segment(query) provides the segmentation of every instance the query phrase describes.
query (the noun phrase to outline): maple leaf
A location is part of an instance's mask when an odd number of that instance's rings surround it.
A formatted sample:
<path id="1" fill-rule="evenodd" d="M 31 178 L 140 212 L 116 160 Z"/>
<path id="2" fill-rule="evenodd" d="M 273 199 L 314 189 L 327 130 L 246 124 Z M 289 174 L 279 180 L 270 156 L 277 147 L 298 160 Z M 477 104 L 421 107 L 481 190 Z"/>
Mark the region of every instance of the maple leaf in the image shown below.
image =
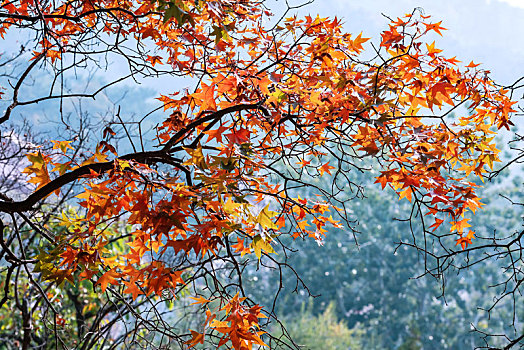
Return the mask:
<path id="1" fill-rule="evenodd" d="M 435 223 L 434 223 L 428 227 L 434 229 L 432 230 L 433 232 L 437 230 L 440 225 L 444 222 L 444 220 L 437 218 L 435 218 Z"/>
<path id="2" fill-rule="evenodd" d="M 38 152 L 34 153 L 28 153 L 27 157 L 31 165 L 25 168 L 22 172 L 23 173 L 31 175 L 35 175 L 27 181 L 30 183 L 33 183 L 37 185 L 37 189 L 39 189 L 51 181 L 47 168 L 47 160 L 39 150 Z M 60 191 L 58 190 L 54 192 L 59 195 Z"/>
<path id="3" fill-rule="evenodd" d="M 126 294 L 131 294 L 134 301 L 139 295 L 143 294 L 143 293 L 139 288 L 135 280 L 132 278 L 129 282 L 124 280 L 123 283 L 127 288 L 123 290 L 123 293 Z"/>
<path id="4" fill-rule="evenodd" d="M 246 245 L 242 239 L 239 239 L 236 244 L 230 246 L 237 252 L 239 252 L 241 253 L 241 257 L 243 257 L 243 256 L 251 251 L 248 245 Z"/>
<path id="5" fill-rule="evenodd" d="M 463 219 L 456 221 L 452 221 L 451 223 L 452 225 L 450 231 L 457 231 L 457 233 L 462 234 L 465 228 L 471 227 L 471 225 L 467 222 L 471 219 L 467 218 L 463 218 Z"/>
<path id="6" fill-rule="evenodd" d="M 369 38 L 364 38 L 362 37 L 362 33 L 360 33 L 352 42 L 352 47 L 358 52 L 364 49 L 362 45 L 364 43 L 371 39 Z"/>
<path id="7" fill-rule="evenodd" d="M 472 239 L 473 239 L 476 237 L 474 236 L 475 232 L 470 230 L 467 235 L 468 236 L 462 237 L 464 236 L 459 237 L 456 241 L 456 245 L 461 245 L 462 249 L 466 249 L 468 245 L 472 244 Z"/>
<path id="8" fill-rule="evenodd" d="M 278 229 L 278 226 L 273 222 L 272 218 L 277 215 L 277 213 L 269 210 L 269 203 L 266 207 L 261 210 L 257 217 L 255 221 L 259 224 L 265 229 Z"/>
<path id="9" fill-rule="evenodd" d="M 85 160 L 79 166 L 83 166 L 100 162 L 106 162 L 108 157 L 107 155 L 102 152 L 103 145 L 99 144 L 98 144 L 96 148 L 95 152 L 92 156 Z"/>
<path id="10" fill-rule="evenodd" d="M 441 26 L 442 21 L 438 21 L 440 22 L 432 24 L 423 23 L 426 27 L 426 31 L 428 31 L 432 30 L 439 34 L 441 37 L 442 35 L 441 30 L 447 30 L 447 29 Z"/>
<path id="11" fill-rule="evenodd" d="M 154 67 L 157 63 L 162 64 L 162 57 L 160 56 L 151 56 L 147 55 L 146 61 L 148 61 L 152 63 L 150 64 Z"/>
<path id="12" fill-rule="evenodd" d="M 217 108 L 214 95 L 215 93 L 215 84 L 207 85 L 203 82 L 199 92 L 192 94 L 191 97 L 200 102 L 200 111 L 212 110 L 213 112 Z"/>
<path id="13" fill-rule="evenodd" d="M 234 202 L 234 201 L 229 198 L 228 199 L 223 205 L 223 208 L 226 213 L 235 215 L 237 213 L 237 209 L 241 208 L 242 206 L 242 204 Z"/>
<path id="14" fill-rule="evenodd" d="M 271 93 L 269 87 L 273 85 L 273 83 L 271 79 L 270 79 L 266 76 L 262 77 L 264 78 L 259 79 L 257 83 L 261 91 L 266 95 L 270 95 Z"/>
<path id="15" fill-rule="evenodd" d="M 246 129 L 238 129 L 229 134 L 224 135 L 228 138 L 230 142 L 237 144 L 242 144 L 248 142 L 250 137 L 250 131 Z"/>
<path id="16" fill-rule="evenodd" d="M 104 293 L 106 289 L 108 284 L 117 285 L 120 283 L 117 280 L 117 278 L 121 277 L 121 273 L 116 272 L 114 268 L 104 273 L 97 281 L 95 285 L 100 285 L 102 293 Z"/>
<path id="17" fill-rule="evenodd" d="M 196 301 L 192 303 L 189 305 L 201 304 L 205 304 L 210 302 L 210 300 L 206 299 L 201 296 L 197 297 L 192 297 L 190 296 L 191 300 L 192 299 Z"/>
<path id="18" fill-rule="evenodd" d="M 259 235 L 258 235 L 253 238 L 253 243 L 252 241 L 251 248 L 254 250 L 255 254 L 259 260 L 261 259 L 262 251 L 265 251 L 269 253 L 275 253 L 275 252 L 272 246 Z"/>
<path id="19" fill-rule="evenodd" d="M 200 144 L 195 148 L 184 148 L 187 154 L 191 157 L 182 164 L 186 165 L 195 165 L 200 168 L 202 169 L 206 168 L 206 164 L 204 155 L 202 150 L 202 146 Z"/>
<path id="20" fill-rule="evenodd" d="M 412 199 L 412 188 L 410 187 L 406 187 L 406 188 L 401 191 L 400 190 L 399 196 L 399 200 L 401 200 L 403 198 L 407 198 L 411 203 Z"/>
<path id="21" fill-rule="evenodd" d="M 224 29 L 223 26 L 213 25 L 212 29 L 213 29 L 210 34 L 213 36 L 215 36 L 215 44 L 217 44 L 221 41 L 219 40 L 226 39 L 226 41 L 229 37 L 227 30 Z"/>
<path id="22" fill-rule="evenodd" d="M 426 46 L 428 53 L 429 54 L 433 56 L 436 54 L 441 53 L 443 50 L 435 48 L 435 42 L 433 41 L 430 45 L 426 44 Z"/>
<path id="23" fill-rule="evenodd" d="M 403 40 L 404 36 L 398 32 L 396 28 L 392 26 L 390 26 L 390 30 L 389 31 L 385 31 L 381 34 L 382 38 L 382 40 L 380 46 L 390 47 L 392 45 L 402 40 Z"/>
<path id="24" fill-rule="evenodd" d="M 469 68 L 475 68 L 481 64 L 479 63 L 480 64 L 476 64 L 472 61 L 470 61 L 470 63 L 466 66 L 464 67 Z"/>
<path id="25" fill-rule="evenodd" d="M 70 143 L 73 141 L 54 141 L 52 140 L 53 145 L 53 149 L 60 149 L 62 153 L 66 153 L 68 149 L 74 150 Z"/>
<path id="26" fill-rule="evenodd" d="M 142 39 L 146 39 L 146 38 L 150 37 L 153 39 L 155 39 L 159 37 L 160 35 L 159 31 L 153 27 L 151 26 L 147 26 L 140 30 L 142 35 Z"/>
<path id="27" fill-rule="evenodd" d="M 192 338 L 184 343 L 184 344 L 188 344 L 191 347 L 193 347 L 197 345 L 198 344 L 204 344 L 204 334 L 202 333 L 197 332 L 193 330 L 190 330 Z"/>
<path id="28" fill-rule="evenodd" d="M 319 172 L 321 176 L 325 173 L 331 174 L 331 169 L 335 169 L 335 167 L 329 165 L 329 162 L 325 163 L 327 164 L 323 164 L 320 168 L 319 166 Z"/>
<path id="29" fill-rule="evenodd" d="M 441 102 L 442 101 L 446 102 L 451 105 L 455 104 L 454 103 L 449 96 L 448 90 L 452 90 L 453 86 L 450 84 L 446 82 L 440 82 L 432 86 L 430 90 L 433 101 L 429 103 L 437 102 L 439 106 Z"/>
<path id="30" fill-rule="evenodd" d="M 222 141 L 222 137 L 225 131 L 228 130 L 228 127 L 222 125 L 215 129 L 210 130 L 203 132 L 209 136 L 208 138 L 208 142 L 210 142 L 214 139 L 216 139 L 217 142 L 221 143 Z"/>
<path id="31" fill-rule="evenodd" d="M 382 175 L 378 177 L 376 177 L 376 181 L 373 183 L 380 183 L 383 190 L 386 186 L 390 181 L 390 180 L 386 175 Z"/>
<path id="32" fill-rule="evenodd" d="M 61 52 L 56 50 L 48 49 L 46 52 L 46 56 L 51 58 L 52 63 L 54 63 L 56 59 L 58 59 L 60 60 L 62 56 Z"/>
<path id="33" fill-rule="evenodd" d="M 302 160 L 298 162 L 295 163 L 298 164 L 302 167 L 300 168 L 302 168 L 306 166 L 310 165 L 311 161 L 306 160 Z"/>

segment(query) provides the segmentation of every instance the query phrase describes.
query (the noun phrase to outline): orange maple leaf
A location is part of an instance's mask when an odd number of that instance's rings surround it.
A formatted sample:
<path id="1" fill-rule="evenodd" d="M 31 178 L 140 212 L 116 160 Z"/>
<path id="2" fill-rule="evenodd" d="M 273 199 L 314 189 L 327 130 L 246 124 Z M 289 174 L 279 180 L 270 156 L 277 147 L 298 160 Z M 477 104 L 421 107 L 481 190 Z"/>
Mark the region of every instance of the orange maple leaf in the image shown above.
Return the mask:
<path id="1" fill-rule="evenodd" d="M 102 293 L 104 293 L 106 289 L 108 284 L 117 285 L 120 283 L 115 279 L 121 277 L 121 273 L 116 272 L 114 268 L 104 273 L 98 280 L 95 285 L 100 285 L 101 287 Z"/>
<path id="2" fill-rule="evenodd" d="M 191 297 L 190 295 L 190 299 L 192 299 L 196 301 L 192 303 L 189 305 L 202 304 L 206 304 L 210 302 L 210 300 L 203 298 L 205 297 L 200 296 L 196 297 Z"/>
<path id="3" fill-rule="evenodd" d="M 439 34 L 441 37 L 442 35 L 441 30 L 447 30 L 447 29 L 441 26 L 442 21 L 437 22 L 439 23 L 427 24 L 428 23 L 423 23 L 426 27 L 426 31 L 428 31 L 432 30 Z"/>
<path id="4" fill-rule="evenodd" d="M 319 172 L 321 176 L 325 173 L 331 174 L 331 169 L 335 169 L 335 167 L 329 165 L 329 162 L 326 162 L 328 163 L 322 165 L 319 169 Z"/>
<path id="5" fill-rule="evenodd" d="M 198 344 L 203 344 L 204 342 L 204 334 L 202 333 L 197 332 L 193 330 L 189 330 L 191 331 L 191 339 L 185 342 L 185 344 L 187 344 L 191 347 L 193 347 Z"/>
<path id="6" fill-rule="evenodd" d="M 214 94 L 215 92 L 215 84 L 207 85 L 203 82 L 199 92 L 192 94 L 191 97 L 200 102 L 200 111 L 202 112 L 208 110 L 213 110 L 213 112 L 217 108 Z"/>

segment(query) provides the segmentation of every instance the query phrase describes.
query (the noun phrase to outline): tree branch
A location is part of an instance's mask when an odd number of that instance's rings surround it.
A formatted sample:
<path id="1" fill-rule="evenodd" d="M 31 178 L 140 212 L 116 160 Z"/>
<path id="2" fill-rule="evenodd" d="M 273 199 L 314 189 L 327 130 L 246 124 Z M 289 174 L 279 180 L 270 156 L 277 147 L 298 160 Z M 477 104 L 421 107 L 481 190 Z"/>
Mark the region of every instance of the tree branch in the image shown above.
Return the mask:
<path id="1" fill-rule="evenodd" d="M 10 213 L 30 211 L 34 205 L 56 190 L 67 184 L 75 181 L 84 176 L 89 174 L 93 171 L 97 173 L 103 173 L 114 168 L 114 160 L 106 162 L 90 164 L 77 168 L 56 178 L 31 194 L 25 200 L 19 201 L 0 201 L 0 212 Z M 144 163 L 148 163 L 169 162 L 167 153 L 163 151 L 150 151 L 148 152 L 140 152 L 128 154 L 115 159 L 119 160 L 129 160 Z"/>

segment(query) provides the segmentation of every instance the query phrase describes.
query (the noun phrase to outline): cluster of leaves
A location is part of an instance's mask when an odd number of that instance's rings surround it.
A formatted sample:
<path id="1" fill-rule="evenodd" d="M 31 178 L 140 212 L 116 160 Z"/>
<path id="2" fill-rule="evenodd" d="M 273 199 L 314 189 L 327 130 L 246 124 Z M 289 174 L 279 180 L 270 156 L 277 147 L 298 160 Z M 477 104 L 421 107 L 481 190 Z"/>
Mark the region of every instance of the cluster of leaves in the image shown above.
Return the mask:
<path id="1" fill-rule="evenodd" d="M 81 53 L 85 60 L 102 52 L 123 55 L 129 62 L 131 73 L 168 69 L 176 75 L 197 78 L 194 90 L 176 91 L 158 97 L 169 116 L 157 127 L 156 150 L 120 154 L 108 139 L 99 143 L 90 157 L 78 162 L 69 140 L 55 140 L 55 154 L 29 153 L 30 166 L 24 171 L 38 187 L 24 201 L 1 201 L 0 211 L 16 216 L 33 210 L 36 204 L 75 180 L 83 187 L 78 203 L 83 209 L 81 215 L 62 219 L 67 231 L 52 236 L 54 246 L 38 256 L 35 272 L 49 283 L 91 279 L 102 291 L 131 301 L 152 296 L 178 295 L 190 285 L 206 306 L 209 300 L 221 304 L 215 313 L 209 306 L 204 330 L 187 335 L 168 335 L 193 346 L 208 339 L 238 350 L 264 344 L 258 326 L 263 313 L 257 304 L 243 297 L 241 256 L 254 253 L 258 261 L 273 258 L 274 248 L 285 236 L 311 238 L 321 242 L 329 226 L 350 225 L 341 191 L 352 184 L 346 173 L 359 167 L 354 161 L 372 155 L 382 167 L 377 181 L 413 202 L 413 209 L 422 218 L 429 215 L 433 231 L 448 219 L 455 242 L 465 248 L 475 236 L 468 228 L 466 214 L 482 206 L 473 182 L 466 179 L 471 173 L 481 178 L 499 157 L 492 137 L 499 128 L 509 128 L 513 102 L 473 62 L 462 69 L 455 58 L 445 58 L 434 44 L 423 43 L 429 32 L 441 34 L 442 26 L 429 18 L 412 13 L 393 21 L 383 35 L 374 60 L 363 60 L 365 38 L 345 33 L 339 19 L 289 17 L 272 28 L 265 28 L 268 12 L 258 1 L 115 1 L 111 0 L 52 2 L 34 0 L 26 1 L 3 1 L 0 6 L 1 36 L 14 33 L 17 27 L 36 31 L 41 39 L 35 44 L 30 70 L 41 60 L 58 68 Z M 330 191 L 314 186 L 306 178 L 332 174 L 335 178 Z M 121 219 L 133 230 L 125 235 L 106 229 Z M 108 249 L 112 241 L 126 239 L 125 252 Z M 295 190 L 310 186 L 318 196 L 299 197 Z M 136 51 L 121 49 L 122 39 L 137 42 Z M 237 279 L 224 283 L 219 271 L 225 269 Z M 279 171 L 280 163 L 294 167 L 294 174 Z M 9 111 L 19 105 L 18 88 Z M 175 264 L 165 258 L 169 253 L 177 257 Z M 458 118 L 450 118 L 451 111 L 461 112 Z M 115 132 L 106 128 L 105 137 Z M 116 41 L 106 44 L 106 36 Z"/>

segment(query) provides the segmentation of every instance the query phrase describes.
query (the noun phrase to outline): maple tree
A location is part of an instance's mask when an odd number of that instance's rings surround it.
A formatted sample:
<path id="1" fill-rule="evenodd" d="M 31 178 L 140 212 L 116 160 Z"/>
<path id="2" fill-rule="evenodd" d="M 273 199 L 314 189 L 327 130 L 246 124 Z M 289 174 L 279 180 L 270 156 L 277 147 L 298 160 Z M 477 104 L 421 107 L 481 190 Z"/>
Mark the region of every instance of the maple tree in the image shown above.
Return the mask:
<path id="1" fill-rule="evenodd" d="M 11 297 L 10 282 L 22 271 L 39 296 L 33 308 L 43 304 L 51 316 L 56 344 L 66 342 L 56 330 L 66 324 L 46 290 L 56 285 L 90 283 L 95 291 L 117 304 L 110 312 L 123 312 L 134 317 L 141 326 L 159 333 L 161 342 L 177 342 L 182 346 L 197 347 L 205 342 L 238 350 L 282 343 L 264 332 L 263 324 L 277 315 L 247 297 L 242 284 L 242 272 L 247 262 L 278 264 L 276 253 L 287 253 L 284 237 L 313 239 L 321 243 L 328 227 L 353 227 L 347 212 L 345 191 L 361 191 L 347 173 L 371 170 L 359 164 L 364 157 L 376 158 L 381 169 L 376 181 L 413 203 L 412 220 L 421 220 L 423 237 L 434 235 L 438 226 L 449 225 L 450 233 L 437 239 L 452 251 L 468 248 L 475 236 L 467 217 L 482 206 L 473 177 L 482 178 L 499 158 L 494 139 L 498 129 L 510 128 L 514 102 L 474 62 L 462 67 L 425 39 L 433 33 L 442 36 L 442 24 L 415 12 L 391 21 L 377 46 L 371 46 L 372 59 L 363 51 L 368 38 L 344 33 L 340 19 L 289 16 L 268 27 L 271 14 L 260 1 L 208 0 L 137 1 L 126 0 L 16 1 L 2 0 L 0 7 L 0 35 L 4 38 L 29 30 L 35 37 L 25 68 L 2 98 L 9 101 L 0 123 L 12 121 L 13 111 L 27 105 L 78 98 L 92 98 L 122 80 L 167 75 L 186 78 L 194 87 L 166 92 L 159 97 L 164 113 L 151 146 L 142 139 L 141 122 L 120 126 L 133 145 L 131 152 L 119 152 L 114 125 L 103 128 L 102 138 L 86 157 L 79 154 L 75 137 L 53 140 L 51 149 L 37 148 L 27 154 L 28 165 L 23 172 L 35 189 L 24 199 L 2 198 L 0 211 L 4 213 L 0 240 L 8 261 L 2 304 Z M 132 309 L 155 298 L 176 299 L 189 294 L 202 312 L 203 322 L 196 328 L 178 334 L 160 321 L 152 321 Z M 129 73 L 92 93 L 69 93 L 57 87 L 72 71 L 99 65 L 108 56 L 120 57 L 128 65 Z M 51 69 L 55 75 L 47 95 L 25 100 L 20 91 L 29 74 L 38 69 Z M 44 203 L 62 197 L 64 187 L 74 185 L 78 209 L 41 220 Z M 87 348 L 103 342 L 112 325 L 101 329 L 102 316 L 93 328 L 68 347 Z M 25 251 L 19 220 L 42 239 L 38 252 Z M 31 317 L 23 317 L 23 349 L 32 342 Z M 330 175 L 333 179 L 330 191 L 315 185 L 310 179 Z M 114 341 L 136 341 L 132 330 Z M 309 187 L 309 197 L 301 198 L 296 191 Z M 139 132 L 135 140 L 128 129 L 133 126 Z M 24 316 L 29 310 L 17 301 Z"/>

